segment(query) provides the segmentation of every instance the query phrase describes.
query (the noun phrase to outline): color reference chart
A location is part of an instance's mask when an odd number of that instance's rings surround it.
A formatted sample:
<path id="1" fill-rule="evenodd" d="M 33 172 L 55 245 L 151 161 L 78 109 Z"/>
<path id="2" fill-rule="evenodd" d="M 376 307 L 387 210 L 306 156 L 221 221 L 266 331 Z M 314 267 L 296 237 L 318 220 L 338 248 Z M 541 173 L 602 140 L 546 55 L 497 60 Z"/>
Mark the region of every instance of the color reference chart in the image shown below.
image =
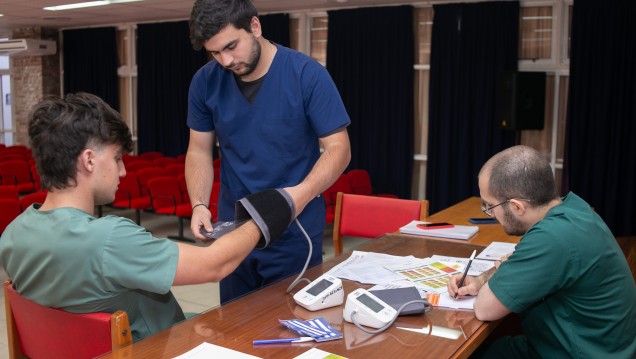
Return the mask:
<path id="1" fill-rule="evenodd" d="M 424 288 L 427 292 L 442 293 L 446 291 L 446 285 L 450 276 L 460 273 L 463 269 L 463 265 L 456 263 L 446 263 L 439 261 L 433 261 L 429 259 L 409 266 L 400 266 L 384 267 L 387 269 L 403 277 L 419 286 Z"/>

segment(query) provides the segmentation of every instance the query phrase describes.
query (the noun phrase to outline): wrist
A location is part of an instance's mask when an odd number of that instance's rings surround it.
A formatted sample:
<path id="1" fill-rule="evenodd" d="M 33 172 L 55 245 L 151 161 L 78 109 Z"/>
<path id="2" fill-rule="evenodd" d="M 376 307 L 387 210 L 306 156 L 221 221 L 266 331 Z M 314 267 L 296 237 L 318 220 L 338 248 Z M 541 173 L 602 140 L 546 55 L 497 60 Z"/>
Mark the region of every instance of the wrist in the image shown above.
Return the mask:
<path id="1" fill-rule="evenodd" d="M 202 206 L 209 210 L 209 209 L 208 205 L 207 205 L 203 203 L 199 203 L 197 204 L 192 207 L 192 211 L 196 210 L 194 209 L 201 206 Z"/>

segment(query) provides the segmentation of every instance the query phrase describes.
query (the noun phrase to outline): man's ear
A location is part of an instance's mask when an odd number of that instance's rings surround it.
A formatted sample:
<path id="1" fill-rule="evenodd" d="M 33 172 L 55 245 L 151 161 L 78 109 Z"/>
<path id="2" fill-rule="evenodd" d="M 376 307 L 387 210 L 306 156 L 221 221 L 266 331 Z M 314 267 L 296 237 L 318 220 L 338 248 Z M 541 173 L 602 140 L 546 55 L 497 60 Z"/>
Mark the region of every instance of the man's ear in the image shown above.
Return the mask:
<path id="1" fill-rule="evenodd" d="M 254 16 L 251 21 L 250 24 L 251 31 L 254 36 L 257 37 L 257 38 L 262 36 L 262 30 L 260 22 L 257 16 Z"/>
<path id="2" fill-rule="evenodd" d="M 80 154 L 77 165 L 78 165 L 79 169 L 79 171 L 83 171 L 92 172 L 94 168 L 94 164 L 95 152 L 91 149 L 84 149 Z"/>
<path id="3" fill-rule="evenodd" d="M 527 209 L 526 207 L 527 203 L 525 201 L 521 201 L 516 199 L 510 199 L 508 205 L 510 210 L 519 216 L 523 216 L 525 213 Z"/>

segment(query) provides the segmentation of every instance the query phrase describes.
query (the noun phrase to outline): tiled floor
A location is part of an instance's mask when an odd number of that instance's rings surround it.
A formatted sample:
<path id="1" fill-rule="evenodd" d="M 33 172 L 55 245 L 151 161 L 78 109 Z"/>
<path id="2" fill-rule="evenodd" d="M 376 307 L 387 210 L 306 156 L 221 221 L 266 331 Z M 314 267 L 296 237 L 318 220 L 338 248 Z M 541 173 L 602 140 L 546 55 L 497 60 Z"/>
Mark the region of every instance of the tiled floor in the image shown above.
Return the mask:
<path id="1" fill-rule="evenodd" d="M 206 283 L 208 284 L 173 287 L 172 291 L 185 312 L 198 313 L 220 305 L 218 284 L 214 283 Z M 158 237 L 164 237 L 170 235 L 178 235 L 177 219 L 175 217 L 155 215 L 151 213 L 142 213 L 141 224 Z M 4 305 L 4 294 L 0 290 L 0 359 L 4 359 L 8 358 L 8 352 L 6 327 L 5 323 L 6 319 Z M 326 259 L 333 257 L 333 244 L 331 240 L 332 225 L 326 227 L 323 246 L 323 258 Z M 134 219 L 134 212 L 125 210 L 116 210 L 105 208 L 104 214 L 111 214 L 123 216 Z M 350 248 L 366 240 L 357 238 L 352 238 L 345 241 L 345 248 Z M 3 270 L 0 270 L 0 279 L 3 283 L 7 277 Z M 188 236 L 189 230 L 189 221 L 184 224 L 186 236 Z"/>

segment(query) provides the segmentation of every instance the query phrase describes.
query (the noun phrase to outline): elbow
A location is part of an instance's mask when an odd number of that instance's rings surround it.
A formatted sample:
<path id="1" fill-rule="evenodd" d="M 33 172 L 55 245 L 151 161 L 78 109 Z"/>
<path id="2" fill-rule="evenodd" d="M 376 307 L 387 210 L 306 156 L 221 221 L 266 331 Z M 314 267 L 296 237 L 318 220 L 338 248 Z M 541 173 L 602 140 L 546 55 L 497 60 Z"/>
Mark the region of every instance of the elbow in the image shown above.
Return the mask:
<path id="1" fill-rule="evenodd" d="M 476 318 L 481 321 L 494 321 L 502 318 L 510 312 L 506 309 L 502 308 L 498 309 L 496 305 L 492 304 L 488 305 L 487 303 L 480 303 L 476 301 L 474 306 L 474 310 Z"/>
<path id="2" fill-rule="evenodd" d="M 475 307 L 474 309 L 476 318 L 481 321 L 490 321 L 492 320 L 486 311 L 482 309 L 478 309 L 475 305 Z"/>
<path id="3" fill-rule="evenodd" d="M 217 283 L 219 282 L 233 272 L 230 270 L 226 270 L 226 268 L 221 268 L 219 269 L 211 272 L 210 276 L 209 276 L 207 281 L 210 282 Z"/>

